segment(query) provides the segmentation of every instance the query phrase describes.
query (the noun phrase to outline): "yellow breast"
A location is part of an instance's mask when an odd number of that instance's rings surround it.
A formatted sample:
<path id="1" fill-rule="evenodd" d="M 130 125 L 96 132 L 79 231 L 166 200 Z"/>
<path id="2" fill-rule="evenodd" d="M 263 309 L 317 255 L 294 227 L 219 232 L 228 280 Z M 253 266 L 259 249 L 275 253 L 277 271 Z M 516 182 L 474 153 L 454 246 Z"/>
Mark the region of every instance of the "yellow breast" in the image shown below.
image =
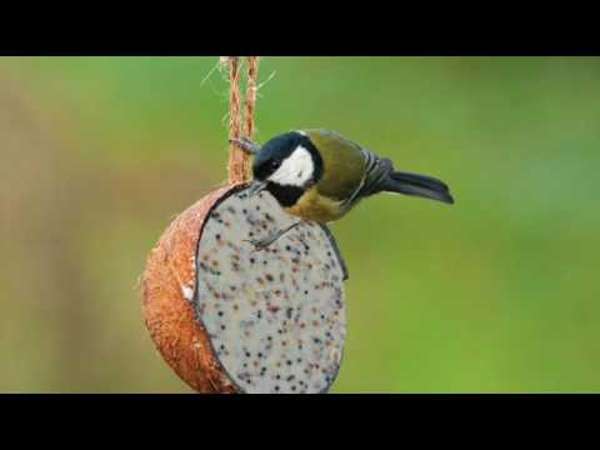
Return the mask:
<path id="1" fill-rule="evenodd" d="M 321 223 L 325 223 L 336 220 L 343 216 L 346 211 L 342 206 L 342 202 L 330 199 L 319 194 L 315 186 L 305 192 L 293 206 L 284 209 L 289 213 L 296 216 Z"/>

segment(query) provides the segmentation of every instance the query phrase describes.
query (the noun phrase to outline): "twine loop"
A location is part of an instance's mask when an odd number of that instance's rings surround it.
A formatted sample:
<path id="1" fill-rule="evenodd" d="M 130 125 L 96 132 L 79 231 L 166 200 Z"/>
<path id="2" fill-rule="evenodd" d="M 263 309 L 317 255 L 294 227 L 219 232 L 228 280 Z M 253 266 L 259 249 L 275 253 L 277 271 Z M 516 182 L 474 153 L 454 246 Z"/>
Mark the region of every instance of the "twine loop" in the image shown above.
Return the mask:
<path id="1" fill-rule="evenodd" d="M 229 105 L 229 139 L 240 139 L 243 125 L 243 136 L 251 140 L 255 131 L 255 122 L 254 118 L 257 93 L 258 63 L 258 56 L 246 57 L 247 67 L 247 78 L 244 111 L 242 111 L 240 88 L 241 68 L 241 57 L 228 57 L 221 60 L 228 65 L 230 86 Z M 249 155 L 230 142 L 229 151 L 228 174 L 229 184 L 238 184 L 250 180 L 250 164 Z"/>

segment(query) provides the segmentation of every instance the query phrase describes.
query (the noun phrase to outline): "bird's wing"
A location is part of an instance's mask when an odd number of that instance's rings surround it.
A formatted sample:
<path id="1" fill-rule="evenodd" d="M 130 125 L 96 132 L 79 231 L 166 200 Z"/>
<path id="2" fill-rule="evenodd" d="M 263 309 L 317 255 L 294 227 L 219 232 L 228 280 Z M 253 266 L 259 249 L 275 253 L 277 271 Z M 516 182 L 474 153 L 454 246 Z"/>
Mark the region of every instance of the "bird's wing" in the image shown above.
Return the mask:
<path id="1" fill-rule="evenodd" d="M 356 192 L 362 184 L 365 172 L 365 158 L 359 145 L 332 131 L 319 129 L 305 130 L 305 132 L 319 151 L 324 164 L 323 178 L 317 183 L 317 188 L 320 194 L 332 199 L 344 202 Z"/>
<path id="2" fill-rule="evenodd" d="M 357 201 L 361 198 L 367 196 L 380 192 L 385 184 L 385 180 L 394 169 L 392 161 L 386 158 L 381 158 L 374 153 L 366 149 L 360 149 L 365 162 L 365 168 L 363 177 L 360 184 L 355 191 L 348 199 L 346 203 L 351 204 Z"/>

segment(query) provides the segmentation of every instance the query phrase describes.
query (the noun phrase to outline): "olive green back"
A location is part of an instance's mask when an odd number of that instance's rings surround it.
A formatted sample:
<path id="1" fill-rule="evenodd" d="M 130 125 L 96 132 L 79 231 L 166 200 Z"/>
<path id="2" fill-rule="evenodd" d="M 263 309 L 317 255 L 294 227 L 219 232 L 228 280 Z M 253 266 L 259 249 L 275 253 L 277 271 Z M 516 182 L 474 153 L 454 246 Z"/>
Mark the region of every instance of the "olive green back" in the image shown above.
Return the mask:
<path id="1" fill-rule="evenodd" d="M 323 177 L 317 185 L 317 189 L 320 194 L 336 200 L 346 200 L 360 186 L 365 170 L 365 161 L 359 145 L 332 131 L 321 129 L 303 130 L 320 152 L 324 166 Z"/>

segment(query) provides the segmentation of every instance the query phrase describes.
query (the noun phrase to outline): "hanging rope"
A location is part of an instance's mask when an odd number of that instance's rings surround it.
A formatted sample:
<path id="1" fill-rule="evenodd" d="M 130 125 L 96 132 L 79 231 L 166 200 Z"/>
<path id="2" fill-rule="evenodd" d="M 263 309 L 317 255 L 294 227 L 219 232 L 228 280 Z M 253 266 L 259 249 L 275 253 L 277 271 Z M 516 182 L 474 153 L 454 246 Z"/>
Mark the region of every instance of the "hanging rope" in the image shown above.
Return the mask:
<path id="1" fill-rule="evenodd" d="M 248 78 L 246 96 L 245 128 L 244 131 L 246 137 L 252 140 L 255 128 L 254 117 L 255 107 L 257 95 L 257 85 L 258 63 L 258 57 L 247 57 L 248 71 Z"/>
<path id="2" fill-rule="evenodd" d="M 236 139 L 240 137 L 242 124 L 242 115 L 240 87 L 241 61 L 239 57 L 227 57 L 230 86 L 229 107 L 229 139 Z M 252 139 L 255 128 L 254 116 L 256 103 L 258 68 L 258 57 L 247 57 L 247 64 L 248 69 L 245 104 L 244 130 L 243 131 L 245 137 Z M 249 156 L 235 145 L 230 144 L 228 170 L 230 184 L 236 184 L 248 181 L 250 177 L 250 165 Z"/>

